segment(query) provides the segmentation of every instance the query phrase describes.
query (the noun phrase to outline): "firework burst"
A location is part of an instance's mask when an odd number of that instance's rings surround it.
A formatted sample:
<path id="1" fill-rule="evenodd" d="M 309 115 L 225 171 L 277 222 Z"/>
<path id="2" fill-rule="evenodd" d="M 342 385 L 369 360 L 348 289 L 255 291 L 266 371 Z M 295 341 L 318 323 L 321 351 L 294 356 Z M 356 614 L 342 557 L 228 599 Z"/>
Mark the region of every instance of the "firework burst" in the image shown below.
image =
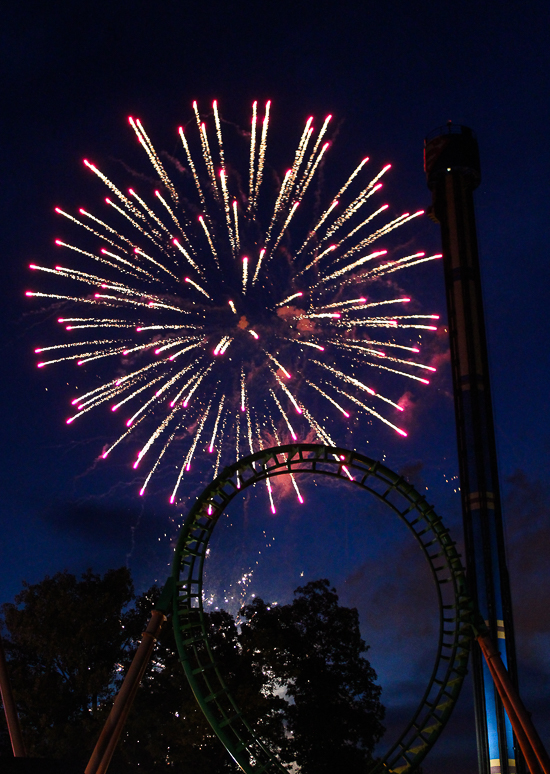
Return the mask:
<path id="1" fill-rule="evenodd" d="M 232 166 L 226 155 L 220 115 L 215 101 L 208 116 L 201 117 L 197 103 L 193 104 L 196 126 L 179 130 L 183 163 L 174 165 L 181 180 L 175 185 L 139 119 L 128 119 L 157 176 L 157 190 L 124 192 L 88 159 L 83 163 L 110 191 L 104 201 L 111 213 L 105 220 L 83 209 L 73 215 L 58 207 L 55 211 L 74 229 L 86 233 L 85 249 L 68 240 L 55 240 L 64 255 L 64 265 L 30 267 L 63 280 L 66 293 L 27 291 L 27 296 L 52 299 L 62 305 L 65 315 L 57 319 L 73 340 L 36 349 L 42 358 L 39 367 L 66 361 L 99 367 L 104 359 L 113 369 L 111 378 L 74 398 L 69 425 L 93 410 L 111 410 L 123 431 L 100 455 L 106 459 L 123 441 L 135 442 L 134 469 L 145 470 L 139 494 L 144 495 L 153 474 L 163 467 L 172 471 L 170 502 L 179 500 L 185 478 L 198 454 L 209 457 L 215 476 L 222 464 L 276 442 L 312 438 L 334 445 L 333 427 L 373 417 L 404 437 L 406 433 L 395 418 L 403 407 L 372 385 L 379 372 L 390 372 L 398 378 L 427 384 L 426 371 L 436 370 L 416 360 L 419 330 L 435 330 L 436 315 L 406 314 L 409 297 L 393 296 L 387 276 L 440 255 L 389 253 L 383 238 L 423 212 L 387 217 L 388 204 L 375 203 L 390 164 L 368 174 L 368 159 L 363 159 L 306 230 L 300 225 L 297 211 L 306 198 L 314 199 L 312 185 L 327 155 L 330 115 L 316 132 L 312 117 L 306 122 L 291 167 L 280 180 L 267 161 L 270 102 L 262 113 L 253 105 L 246 174 Z M 267 486 L 271 510 L 276 510 L 269 480 Z M 298 501 L 303 499 L 293 478 Z"/>

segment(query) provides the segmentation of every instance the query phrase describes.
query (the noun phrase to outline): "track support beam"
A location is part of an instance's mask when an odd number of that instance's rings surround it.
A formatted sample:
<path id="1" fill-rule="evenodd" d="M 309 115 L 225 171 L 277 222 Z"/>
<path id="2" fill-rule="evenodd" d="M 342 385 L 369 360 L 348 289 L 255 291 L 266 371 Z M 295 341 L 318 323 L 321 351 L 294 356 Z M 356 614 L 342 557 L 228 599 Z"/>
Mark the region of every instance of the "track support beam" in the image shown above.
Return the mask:
<path id="1" fill-rule="evenodd" d="M 160 611 L 153 610 L 147 627 L 118 694 L 87 766 L 84 774 L 105 774 L 117 745 L 129 712 L 151 656 L 158 635 L 166 618 Z"/>
<path id="2" fill-rule="evenodd" d="M 9 678 L 8 670 L 1 638 L 0 639 L 0 692 L 2 699 L 3 706 L 14 757 L 26 757 L 26 752 L 21 731 L 17 710 Z"/>
<path id="3" fill-rule="evenodd" d="M 550 774 L 550 759 L 527 710 L 514 686 L 504 665 L 501 657 L 488 632 L 477 635 L 477 639 L 493 679 L 496 688 L 502 701 L 531 774 Z"/>
<path id="4" fill-rule="evenodd" d="M 441 227 L 444 274 L 446 290 L 465 545 L 466 567 L 469 592 L 488 627 L 492 638 L 502 646 L 503 659 L 515 684 L 517 679 L 511 598 L 505 552 L 489 372 L 473 194 L 481 179 L 478 146 L 472 129 L 450 123 L 434 132 L 425 140 L 425 168 L 428 186 L 432 190 L 433 204 L 429 214 Z M 473 649 L 473 673 L 479 774 L 516 774 L 516 759 L 512 729 L 480 651 Z"/>

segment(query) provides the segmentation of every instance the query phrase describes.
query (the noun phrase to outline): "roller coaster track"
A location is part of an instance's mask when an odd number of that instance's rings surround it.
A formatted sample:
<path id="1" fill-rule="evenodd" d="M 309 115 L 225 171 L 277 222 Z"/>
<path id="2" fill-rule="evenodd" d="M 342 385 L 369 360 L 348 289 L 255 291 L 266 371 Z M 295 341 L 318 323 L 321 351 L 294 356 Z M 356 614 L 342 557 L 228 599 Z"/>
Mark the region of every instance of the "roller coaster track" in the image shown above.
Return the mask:
<path id="1" fill-rule="evenodd" d="M 210 724 L 232 757 L 246 774 L 287 772 L 270 747 L 269 740 L 261 738 L 248 722 L 231 695 L 217 664 L 209 643 L 206 620 L 203 608 L 203 568 L 209 541 L 217 521 L 233 498 L 241 494 L 250 486 L 265 479 L 292 473 L 297 476 L 326 475 L 366 491 L 390 508 L 406 525 L 418 543 L 430 567 L 436 590 L 439 608 L 439 633 L 436 659 L 428 685 L 412 718 L 398 739 L 374 766 L 369 774 L 405 774 L 418 766 L 440 735 L 453 710 L 465 676 L 471 638 L 471 602 L 467 595 L 464 571 L 455 545 L 441 519 L 412 485 L 382 464 L 354 451 L 314 444 L 294 444 L 267 449 L 249 456 L 226 468 L 203 492 L 193 506 L 182 528 L 175 553 L 172 575 L 176 591 L 174 595 L 173 620 L 179 654 L 187 677 L 197 700 Z"/>

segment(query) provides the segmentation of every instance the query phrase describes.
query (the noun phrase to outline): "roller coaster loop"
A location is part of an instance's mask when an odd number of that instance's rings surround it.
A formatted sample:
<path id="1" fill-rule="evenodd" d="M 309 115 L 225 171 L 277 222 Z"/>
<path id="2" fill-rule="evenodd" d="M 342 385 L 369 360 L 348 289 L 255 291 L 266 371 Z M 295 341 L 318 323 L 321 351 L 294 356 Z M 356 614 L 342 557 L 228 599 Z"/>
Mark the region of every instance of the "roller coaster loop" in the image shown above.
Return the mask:
<path id="1" fill-rule="evenodd" d="M 173 621 L 180 659 L 195 696 L 210 724 L 232 757 L 246 774 L 287 772 L 271 750 L 268 741 L 259 737 L 233 699 L 219 670 L 209 644 L 203 607 L 203 567 L 209 541 L 216 523 L 231 500 L 252 485 L 268 478 L 292 473 L 296 476 L 319 475 L 330 476 L 366 491 L 388 506 L 406 525 L 418 543 L 430 567 L 439 603 L 439 633 L 435 663 L 427 686 L 416 711 L 399 738 L 376 764 L 369 774 L 388 772 L 404 774 L 415 769 L 437 740 L 450 716 L 459 694 L 466 673 L 470 642 L 473 635 L 471 626 L 472 606 L 467 594 L 463 568 L 455 545 L 441 519 L 411 484 L 382 464 L 354 451 L 314 444 L 296 444 L 270 448 L 244 458 L 225 469 L 203 492 L 193 505 L 180 533 L 173 564 Z"/>

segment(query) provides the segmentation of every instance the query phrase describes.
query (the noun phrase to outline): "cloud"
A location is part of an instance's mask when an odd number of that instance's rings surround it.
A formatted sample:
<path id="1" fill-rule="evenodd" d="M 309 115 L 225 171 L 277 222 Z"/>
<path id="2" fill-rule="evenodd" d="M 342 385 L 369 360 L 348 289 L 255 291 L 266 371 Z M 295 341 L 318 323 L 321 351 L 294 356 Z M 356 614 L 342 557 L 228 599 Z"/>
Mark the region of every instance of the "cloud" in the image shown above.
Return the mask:
<path id="1" fill-rule="evenodd" d="M 503 510 L 505 519 L 508 561 L 512 590 L 515 624 L 518 636 L 528 648 L 534 644 L 533 635 L 550 634 L 550 606 L 549 602 L 550 578 L 550 488 L 549 484 L 531 479 L 522 470 L 518 470 L 506 480 L 506 493 Z"/>
<path id="2" fill-rule="evenodd" d="M 437 600 L 428 565 L 422 557 L 414 539 L 408 535 L 393 548 L 391 568 L 384 562 L 366 562 L 345 579 L 345 593 L 346 603 L 358 608 L 361 619 L 369 631 L 381 631 L 392 630 L 395 637 L 404 640 L 431 638 L 436 637 L 437 625 Z M 421 649 L 425 648 L 424 643 L 417 642 Z"/>

